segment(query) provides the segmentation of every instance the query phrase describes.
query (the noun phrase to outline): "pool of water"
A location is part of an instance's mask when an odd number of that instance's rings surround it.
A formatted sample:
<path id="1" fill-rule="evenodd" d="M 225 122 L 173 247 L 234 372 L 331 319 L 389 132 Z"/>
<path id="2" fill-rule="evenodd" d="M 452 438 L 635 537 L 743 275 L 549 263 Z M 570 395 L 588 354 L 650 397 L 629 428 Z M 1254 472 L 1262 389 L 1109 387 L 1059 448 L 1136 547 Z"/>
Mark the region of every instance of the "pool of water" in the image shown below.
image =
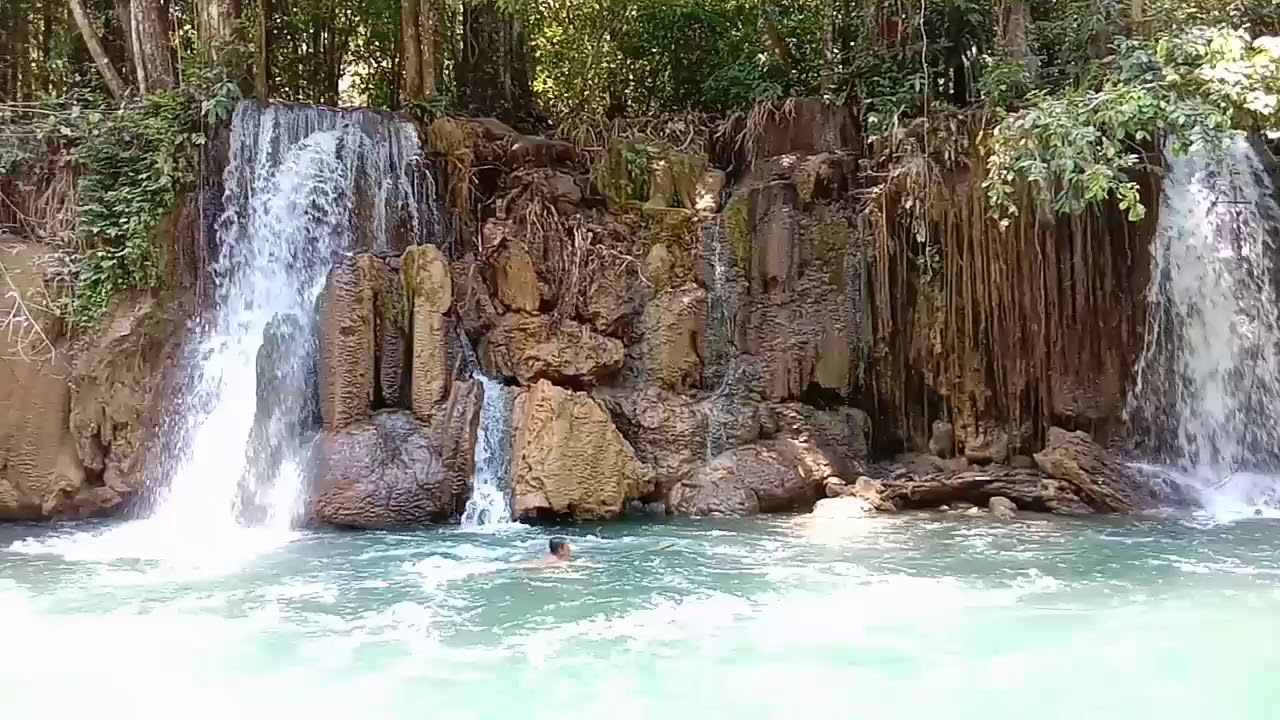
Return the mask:
<path id="1" fill-rule="evenodd" d="M 567 530 L 584 562 L 561 572 L 535 571 L 514 566 L 541 553 L 550 532 L 517 526 L 486 534 L 453 529 L 390 533 L 229 534 L 181 539 L 178 530 L 136 524 L 68 527 L 0 526 L 0 616 L 6 624 L 0 656 L 0 717 L 9 718 L 534 718 L 1062 718 L 1275 718 L 1280 706 L 1280 522 L 1266 519 L 1203 528 L 1175 520 L 1084 522 L 1048 518 L 999 523 L 968 517 L 906 516 L 861 520 L 780 517 L 726 522 L 622 524 Z"/>

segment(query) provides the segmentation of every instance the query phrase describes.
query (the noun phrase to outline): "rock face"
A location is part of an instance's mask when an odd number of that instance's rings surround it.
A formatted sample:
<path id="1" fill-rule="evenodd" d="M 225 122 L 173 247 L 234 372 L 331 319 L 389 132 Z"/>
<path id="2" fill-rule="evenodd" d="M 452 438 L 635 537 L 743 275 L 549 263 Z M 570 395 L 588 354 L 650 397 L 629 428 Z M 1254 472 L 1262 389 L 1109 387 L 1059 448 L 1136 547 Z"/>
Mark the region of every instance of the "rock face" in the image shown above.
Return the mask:
<path id="1" fill-rule="evenodd" d="M 455 515 L 466 496 L 457 492 L 435 444 L 424 427 L 408 411 L 378 411 L 370 419 L 325 432 L 318 442 L 315 461 L 316 483 L 310 511 L 318 521 L 337 526 L 372 529 L 401 527 L 448 520 Z"/>
<path id="2" fill-rule="evenodd" d="M 993 496 L 988 502 L 988 508 L 993 517 L 1000 519 L 1012 519 L 1016 517 L 1017 507 L 1011 500 L 1002 496 Z"/>
<path id="3" fill-rule="evenodd" d="M 146 483 L 146 451 L 158 419 L 164 377 L 180 325 L 173 319 L 183 314 L 184 298 L 169 298 L 164 303 L 142 295 L 121 297 L 85 339 L 83 352 L 73 357 L 61 337 L 61 323 L 42 308 L 51 307 L 41 269 L 46 248 L 0 237 L 0 256 L 9 284 L 0 294 L 0 318 L 18 318 L 0 334 L 0 520 L 73 519 L 120 512 Z"/>
<path id="4" fill-rule="evenodd" d="M 374 397 L 375 373 L 375 329 L 374 320 L 375 258 L 365 255 L 341 259 L 330 272 L 322 295 L 320 313 L 320 347 L 319 378 L 321 397 L 321 412 L 326 428 L 339 429 L 368 418 Z"/>
<path id="5" fill-rule="evenodd" d="M 482 366 L 493 376 L 518 379 L 522 384 L 531 384 L 544 379 L 571 386 L 588 387 L 599 383 L 620 370 L 623 363 L 623 344 L 615 339 L 602 336 L 569 319 L 559 323 L 545 316 L 508 313 L 499 318 L 496 325 L 484 338 L 479 353 Z"/>
<path id="6" fill-rule="evenodd" d="M 440 250 L 434 246 L 426 245 L 408 248 L 403 255 L 401 273 L 405 289 L 406 301 L 410 309 L 411 345 L 411 409 L 423 422 L 430 422 L 434 412 L 446 398 L 451 382 L 451 370 L 449 360 L 449 328 L 446 316 L 453 302 L 451 269 Z"/>
<path id="7" fill-rule="evenodd" d="M 835 475 L 832 460 L 815 445 L 787 438 L 764 441 L 732 449 L 719 455 L 690 478 L 679 483 L 670 492 L 670 506 L 675 513 L 696 516 L 741 516 L 764 512 L 776 512 L 812 508 L 815 502 L 825 494 L 824 482 Z"/>
<path id="8" fill-rule="evenodd" d="M 694 285 L 662 292 L 644 308 L 638 328 L 639 340 L 635 355 L 638 373 L 648 381 L 675 392 L 683 392 L 699 385 L 702 373 L 702 360 L 703 328 L 707 309 L 705 290 Z"/>
<path id="9" fill-rule="evenodd" d="M 1049 431 L 1045 449 L 1033 456 L 1044 475 L 1070 484 L 1079 498 L 1095 511 L 1106 513 L 1130 513 L 1167 504 L 1185 504 L 1185 498 L 1162 495 L 1159 487 L 1146 481 L 1127 465 L 1110 455 L 1095 443 L 1087 433 L 1079 431 L 1073 433 L 1053 426 Z"/>
<path id="10" fill-rule="evenodd" d="M 619 517 L 630 500 L 645 496 L 653 486 L 650 471 L 640 463 L 631 447 L 614 426 L 608 413 L 588 394 L 564 389 L 542 379 L 517 397 L 514 411 L 513 486 L 515 516 L 525 519 L 570 518 L 580 520 L 601 520 Z"/>

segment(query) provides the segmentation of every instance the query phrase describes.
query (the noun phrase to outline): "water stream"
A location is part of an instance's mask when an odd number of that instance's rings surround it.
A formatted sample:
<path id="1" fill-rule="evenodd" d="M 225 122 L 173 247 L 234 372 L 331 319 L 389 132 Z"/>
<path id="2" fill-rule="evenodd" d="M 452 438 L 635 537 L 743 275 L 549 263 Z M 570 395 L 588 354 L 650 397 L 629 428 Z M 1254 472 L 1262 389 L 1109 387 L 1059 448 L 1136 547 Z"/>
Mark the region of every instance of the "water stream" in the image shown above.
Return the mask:
<path id="1" fill-rule="evenodd" d="M 482 409 L 474 455 L 474 472 L 471 497 L 467 501 L 461 522 L 464 528 L 475 528 L 483 526 L 499 526 L 511 522 L 512 516 L 510 484 L 513 434 L 512 419 L 514 397 L 511 390 L 499 382 L 476 372 L 475 376 L 483 385 Z"/>
<path id="2" fill-rule="evenodd" d="M 1273 265 L 1279 229 L 1271 223 L 1278 214 L 1272 184 L 1251 144 L 1238 139 L 1221 159 L 1202 153 L 1183 155 L 1167 152 L 1159 228 L 1153 242 L 1148 324 L 1128 408 L 1130 420 L 1146 430 L 1151 449 L 1172 464 L 1180 477 L 1202 491 L 1207 507 L 1225 512 L 1276 503 L 1280 479 L 1272 475 L 1280 468 L 1280 308 L 1277 304 Z"/>

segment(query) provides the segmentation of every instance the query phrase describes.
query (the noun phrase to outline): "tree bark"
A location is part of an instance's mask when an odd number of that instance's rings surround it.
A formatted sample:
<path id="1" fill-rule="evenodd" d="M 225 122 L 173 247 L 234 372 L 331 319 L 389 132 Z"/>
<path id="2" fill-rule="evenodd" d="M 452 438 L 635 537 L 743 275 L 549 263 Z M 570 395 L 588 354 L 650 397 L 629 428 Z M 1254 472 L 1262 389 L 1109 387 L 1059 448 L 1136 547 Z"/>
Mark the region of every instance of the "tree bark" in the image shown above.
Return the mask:
<path id="1" fill-rule="evenodd" d="M 1010 58 L 1016 62 L 1025 66 L 1028 55 L 1029 41 L 1028 37 L 1029 15 L 1025 0 L 1010 0 L 1005 26 L 1004 47 Z"/>
<path id="2" fill-rule="evenodd" d="M 108 57 L 96 30 L 93 26 L 88 16 L 81 0 L 68 0 L 68 4 L 78 29 L 113 98 L 118 102 L 123 101 L 127 92 L 125 84 Z"/>
<path id="3" fill-rule="evenodd" d="M 172 47 L 169 31 L 169 18 L 168 7 L 160 0 L 132 0 L 134 9 L 133 16 L 136 27 L 135 48 L 142 61 L 146 77 L 145 92 L 149 93 L 161 90 L 173 89 L 178 85 L 172 54 Z"/>
<path id="4" fill-rule="evenodd" d="M 421 95 L 425 98 L 433 97 L 437 94 L 436 77 L 436 27 L 437 15 L 435 5 L 435 0 L 417 0 L 418 10 L 418 38 L 420 47 L 421 73 L 422 86 Z"/>
<path id="5" fill-rule="evenodd" d="M 199 0 L 197 23 L 198 34 L 204 50 L 214 62 L 225 60 L 221 56 L 227 49 L 229 44 L 236 36 L 237 24 L 241 11 L 241 0 Z"/>
<path id="6" fill-rule="evenodd" d="M 255 78 L 255 91 L 258 97 L 263 100 L 269 99 L 271 91 L 271 62 L 272 48 L 271 25 L 273 14 L 273 0 L 257 0 L 257 26 L 256 49 Z"/>
<path id="7" fill-rule="evenodd" d="M 515 18 L 501 11 L 496 0 L 484 0 L 464 5 L 462 18 L 463 28 L 463 44 L 461 56 L 455 66 L 460 100 L 463 107 L 476 114 L 494 116 L 509 122 L 516 122 L 532 109 L 532 90 L 529 73 L 528 50 L 525 35 Z"/>
<path id="8" fill-rule="evenodd" d="M 422 91 L 422 82 L 421 73 L 422 69 L 421 48 L 418 17 L 419 0 L 401 0 L 401 63 L 402 73 L 400 87 L 401 104 L 406 104 L 420 98 Z"/>
<path id="9" fill-rule="evenodd" d="M 120 28 L 120 41 L 124 48 L 126 60 L 126 72 L 122 77 L 133 76 L 136 80 L 138 57 L 135 49 L 131 7 L 130 0 L 114 0 L 113 4 L 115 19 Z"/>
<path id="10" fill-rule="evenodd" d="M 821 82 L 821 89 L 824 94 L 830 94 L 834 92 L 837 71 L 836 67 L 835 32 L 835 17 L 834 0 L 824 0 L 823 7 L 823 17 L 821 41 L 822 45 L 823 63 Z"/>

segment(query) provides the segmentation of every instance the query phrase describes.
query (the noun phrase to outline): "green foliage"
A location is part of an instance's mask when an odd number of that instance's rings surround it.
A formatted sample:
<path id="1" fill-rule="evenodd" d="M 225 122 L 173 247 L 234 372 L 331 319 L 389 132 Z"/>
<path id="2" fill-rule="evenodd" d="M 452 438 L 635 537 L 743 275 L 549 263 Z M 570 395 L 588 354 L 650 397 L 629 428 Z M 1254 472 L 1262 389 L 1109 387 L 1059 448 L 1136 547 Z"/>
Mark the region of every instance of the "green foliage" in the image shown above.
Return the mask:
<path id="1" fill-rule="evenodd" d="M 182 91 L 159 92 L 110 114 L 92 113 L 88 122 L 76 130 L 83 141 L 73 149 L 83 171 L 79 187 L 79 231 L 87 249 L 79 268 L 70 315 L 74 324 L 82 327 L 94 323 L 116 294 L 126 290 L 154 288 L 158 280 L 158 264 L 152 235 L 161 218 L 174 207 L 178 190 L 195 180 L 195 148 L 203 142 L 204 135 L 196 131 L 196 102 Z"/>
<path id="2" fill-rule="evenodd" d="M 992 134 L 985 185 L 995 213 L 1005 225 L 1018 212 L 1016 188 L 1025 181 L 1039 200 L 1060 213 L 1078 213 L 1089 205 L 1114 198 L 1133 221 L 1146 214 L 1129 171 L 1140 166 L 1144 154 L 1166 137 L 1176 138 L 1176 151 L 1216 150 L 1238 129 L 1270 130 L 1280 126 L 1277 96 L 1280 91 L 1280 38 L 1264 37 L 1252 40 L 1239 31 L 1199 29 L 1149 43 L 1120 43 L 1112 70 L 1098 90 L 1072 90 L 1057 96 L 1040 93 L 1026 108 L 1005 118 Z"/>

